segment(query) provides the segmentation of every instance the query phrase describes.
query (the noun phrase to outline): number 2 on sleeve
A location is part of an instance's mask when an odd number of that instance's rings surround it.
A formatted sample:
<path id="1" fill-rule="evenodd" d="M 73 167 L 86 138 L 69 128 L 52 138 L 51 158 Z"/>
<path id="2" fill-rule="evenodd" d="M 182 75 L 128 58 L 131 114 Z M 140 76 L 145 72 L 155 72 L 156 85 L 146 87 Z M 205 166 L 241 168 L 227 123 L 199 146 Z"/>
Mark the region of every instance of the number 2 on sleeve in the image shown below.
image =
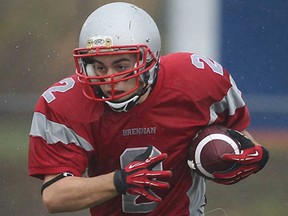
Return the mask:
<path id="1" fill-rule="evenodd" d="M 62 85 L 56 86 L 51 87 L 45 91 L 42 95 L 48 104 L 49 103 L 50 103 L 56 99 L 55 95 L 53 94 L 56 92 L 61 92 L 63 93 L 73 88 L 75 84 L 75 81 L 71 78 L 69 77 L 64 79 L 59 82 Z"/>
<path id="2" fill-rule="evenodd" d="M 191 57 L 192 64 L 196 67 L 200 69 L 204 69 L 204 63 L 205 63 L 210 67 L 212 71 L 223 76 L 223 68 L 218 62 L 214 61 L 211 60 L 204 56 L 203 56 L 196 54 L 192 54 Z"/>

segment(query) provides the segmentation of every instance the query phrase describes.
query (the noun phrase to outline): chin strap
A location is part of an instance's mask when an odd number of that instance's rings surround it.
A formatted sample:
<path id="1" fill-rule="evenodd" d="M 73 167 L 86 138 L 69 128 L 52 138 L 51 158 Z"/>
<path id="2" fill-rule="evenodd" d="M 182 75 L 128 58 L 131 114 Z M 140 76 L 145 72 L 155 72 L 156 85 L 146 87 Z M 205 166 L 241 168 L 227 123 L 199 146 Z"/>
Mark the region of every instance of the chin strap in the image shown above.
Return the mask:
<path id="1" fill-rule="evenodd" d="M 105 103 L 106 103 L 110 106 L 113 111 L 120 112 L 126 112 L 128 111 L 137 104 L 141 97 L 148 91 L 149 87 L 153 88 L 149 85 L 146 85 L 139 94 L 132 95 L 131 97 L 124 101 L 118 102 L 105 101 Z M 106 97 L 101 97 L 104 98 Z M 152 89 L 151 90 L 152 92 Z"/>
<path id="2" fill-rule="evenodd" d="M 106 103 L 110 106 L 113 111 L 120 112 L 126 112 L 134 106 L 136 105 L 139 100 L 141 96 L 137 95 L 133 95 L 135 96 L 131 96 L 133 97 L 125 101 L 121 102 L 115 102 L 105 101 L 105 103 Z"/>

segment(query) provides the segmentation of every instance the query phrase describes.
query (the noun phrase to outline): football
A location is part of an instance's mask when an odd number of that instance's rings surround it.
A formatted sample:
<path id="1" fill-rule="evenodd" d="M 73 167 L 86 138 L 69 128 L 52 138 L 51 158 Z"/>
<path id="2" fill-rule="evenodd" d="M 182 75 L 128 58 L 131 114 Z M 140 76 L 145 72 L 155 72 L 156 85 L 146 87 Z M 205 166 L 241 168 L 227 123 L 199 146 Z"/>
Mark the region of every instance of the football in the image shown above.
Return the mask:
<path id="1" fill-rule="evenodd" d="M 195 170 L 195 172 L 207 179 L 213 179 L 213 173 L 219 171 L 224 171 L 230 169 L 234 164 L 234 163 L 221 160 L 222 155 L 227 153 L 240 154 L 240 144 L 235 140 L 229 136 L 228 131 L 227 133 L 228 128 L 217 125 L 214 126 L 209 126 L 198 132 L 196 136 L 192 140 L 189 145 L 189 149 L 188 164 L 191 169 Z"/>

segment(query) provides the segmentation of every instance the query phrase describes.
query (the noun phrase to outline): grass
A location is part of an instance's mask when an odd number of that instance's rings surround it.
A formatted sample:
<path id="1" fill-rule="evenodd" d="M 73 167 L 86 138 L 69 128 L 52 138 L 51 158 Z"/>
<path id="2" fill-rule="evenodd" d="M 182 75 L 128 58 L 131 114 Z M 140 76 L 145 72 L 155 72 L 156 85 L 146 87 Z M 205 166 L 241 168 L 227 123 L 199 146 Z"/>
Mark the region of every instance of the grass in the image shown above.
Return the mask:
<path id="1" fill-rule="evenodd" d="M 1 117 L 0 130 L 1 143 L 0 148 L 0 154 L 1 158 L 7 161 L 11 161 L 21 159 L 23 159 L 27 157 L 29 137 L 30 124 L 30 120 L 28 116 L 18 117 L 15 116 L 9 119 Z"/>
<path id="2" fill-rule="evenodd" d="M 0 166 L 1 174 L 0 201 L 1 215 L 18 216 L 18 215 L 45 216 L 49 215 L 43 206 L 40 194 L 40 189 L 42 181 L 29 177 L 27 165 L 28 161 L 28 150 L 29 134 L 32 114 L 5 115 L 1 114 L 0 119 L 0 135 L 1 139 L 0 148 Z M 57 216 L 81 216 L 88 215 L 87 210 L 74 213 L 57 214 Z"/>
<path id="3" fill-rule="evenodd" d="M 218 185 L 212 182 L 208 182 L 208 202 L 207 211 L 217 208 L 222 208 L 226 211 L 227 215 L 236 216 L 244 216 L 248 215 L 259 216 L 275 216 L 273 215 L 282 216 L 287 215 L 288 199 L 287 201 L 288 190 L 286 186 L 285 186 L 288 179 L 286 169 L 288 151 L 276 152 L 272 151 L 270 160 L 266 167 L 260 172 L 234 185 L 226 186 Z"/>

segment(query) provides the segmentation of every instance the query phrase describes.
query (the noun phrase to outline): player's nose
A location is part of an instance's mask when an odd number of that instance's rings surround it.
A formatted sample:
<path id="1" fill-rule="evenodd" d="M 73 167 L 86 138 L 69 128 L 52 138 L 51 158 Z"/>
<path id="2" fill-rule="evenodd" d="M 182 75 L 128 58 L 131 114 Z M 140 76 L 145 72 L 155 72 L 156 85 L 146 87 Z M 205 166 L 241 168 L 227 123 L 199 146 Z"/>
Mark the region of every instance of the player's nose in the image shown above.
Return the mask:
<path id="1" fill-rule="evenodd" d="M 111 82 L 114 81 L 116 73 L 116 71 L 112 68 L 107 68 L 106 77 L 103 79 L 107 82 Z"/>

